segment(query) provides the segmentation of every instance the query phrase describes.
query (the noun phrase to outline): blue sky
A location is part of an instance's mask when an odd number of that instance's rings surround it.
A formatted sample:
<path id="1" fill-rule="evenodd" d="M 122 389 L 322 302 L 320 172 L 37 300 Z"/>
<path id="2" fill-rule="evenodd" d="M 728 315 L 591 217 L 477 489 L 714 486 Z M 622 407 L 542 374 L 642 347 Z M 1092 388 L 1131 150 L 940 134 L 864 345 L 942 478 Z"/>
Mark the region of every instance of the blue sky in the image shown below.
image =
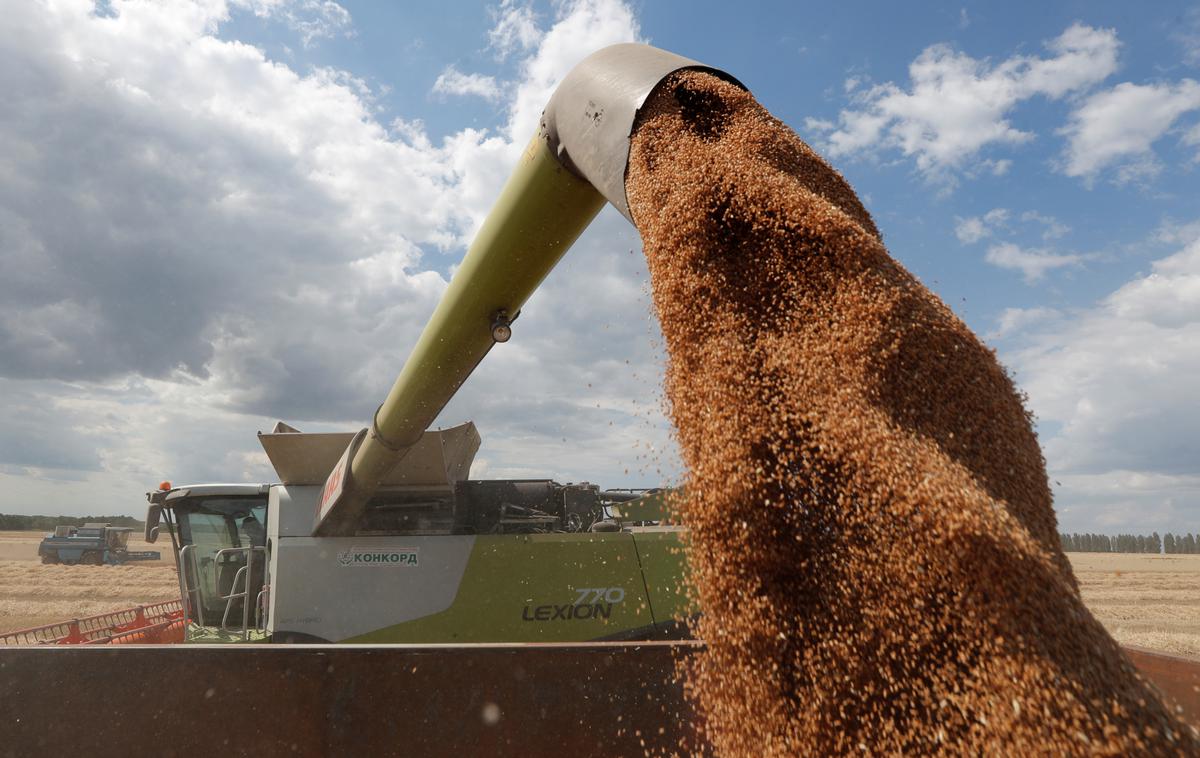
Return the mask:
<path id="1" fill-rule="evenodd" d="M 361 427 L 384 393 L 560 77 L 590 50 L 616 41 L 642 40 L 727 70 L 846 174 L 873 212 L 891 251 L 997 349 L 1036 412 L 1064 530 L 1200 530 L 1200 412 L 1193 378 L 1200 369 L 1200 83 L 1200 9 L 1185 3 L 838 3 L 625 3 L 615 0 L 419 4 L 317 0 L 180 0 L 174 3 L 9 0 L 0 39 L 0 145 L 0 262 L 7 271 L 0 300 L 0 512 L 138 512 L 142 492 L 157 481 L 270 480 L 271 474 L 253 436 L 279 417 L 311 431 Z M 678 478 L 679 468 L 656 395 L 662 359 L 635 232 L 607 210 L 526 309 L 515 340 L 494 354 L 443 416 L 447 424 L 474 417 L 484 437 L 477 476 L 548 476 L 624 487 Z"/>

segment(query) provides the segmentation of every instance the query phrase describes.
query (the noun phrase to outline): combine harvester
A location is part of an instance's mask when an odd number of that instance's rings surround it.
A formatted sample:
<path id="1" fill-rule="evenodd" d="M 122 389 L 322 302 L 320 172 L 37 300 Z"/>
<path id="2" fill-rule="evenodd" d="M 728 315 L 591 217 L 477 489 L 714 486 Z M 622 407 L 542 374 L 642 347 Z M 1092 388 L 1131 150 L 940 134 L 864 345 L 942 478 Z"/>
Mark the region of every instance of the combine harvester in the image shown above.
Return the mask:
<path id="1" fill-rule="evenodd" d="M 678 527 L 662 526 L 660 492 L 604 491 L 590 483 L 560 484 L 550 480 L 470 480 L 467 476 L 480 439 L 472 423 L 446 430 L 424 433 L 354 516 L 321 506 L 321 495 L 333 491 L 324 478 L 338 467 L 340 454 L 361 444 L 365 434 L 302 434 L 283 424 L 259 438 L 282 483 L 274 485 L 203 485 L 161 489 L 151 494 L 146 539 L 156 540 L 160 523 L 168 525 L 178 559 L 181 594 L 188 612 L 188 642 L 388 643 L 547 642 L 678 638 L 684 635 L 682 597 L 677 591 L 683 571 Z M 316 513 L 338 518 L 336 529 Z M 344 490 L 356 486 L 342 474 Z"/>
<path id="2" fill-rule="evenodd" d="M 129 551 L 127 547 L 129 535 L 133 530 L 128 527 L 114 527 L 106 523 L 87 523 L 80 527 L 66 525 L 57 527 L 54 533 L 47 535 L 39 545 L 39 555 L 43 564 L 119 565 L 132 561 L 161 560 L 161 553 L 157 551 Z"/>
<path id="3" fill-rule="evenodd" d="M 36 746 L 36 752 L 75 748 L 74 735 L 91 734 L 99 744 L 123 744 L 140 734 L 156 750 L 166 734 L 175 750 L 342 755 L 356 753 L 465 754 L 699 752 L 694 715 L 673 675 L 675 662 L 701 644 L 687 639 L 680 528 L 663 524 L 663 494 L 539 480 L 472 481 L 468 471 L 480 441 L 473 425 L 426 431 L 492 346 L 508 341 L 522 305 L 607 201 L 631 220 L 624 185 L 630 137 L 638 109 L 658 83 L 679 69 L 698 69 L 738 82 L 723 72 L 645 45 L 617 45 L 597 52 L 578 65 L 556 90 L 532 139 L 371 425 L 355 434 L 303 434 L 284 424 L 259 437 L 279 477 L 279 484 L 164 486 L 151 494 L 146 538 L 153 542 L 165 524 L 177 558 L 188 642 L 202 644 L 98 650 L 59 646 L 0 650 L 0 700 L 10 712 L 8 744 Z M 1200 673 L 1165 656 L 1133 654 L 1134 661 L 1195 717 L 1200 711 Z M 52 728 L 63 710 L 73 714 L 70 736 Z M 116 714 L 155 724 L 154 732 L 131 729 Z"/>

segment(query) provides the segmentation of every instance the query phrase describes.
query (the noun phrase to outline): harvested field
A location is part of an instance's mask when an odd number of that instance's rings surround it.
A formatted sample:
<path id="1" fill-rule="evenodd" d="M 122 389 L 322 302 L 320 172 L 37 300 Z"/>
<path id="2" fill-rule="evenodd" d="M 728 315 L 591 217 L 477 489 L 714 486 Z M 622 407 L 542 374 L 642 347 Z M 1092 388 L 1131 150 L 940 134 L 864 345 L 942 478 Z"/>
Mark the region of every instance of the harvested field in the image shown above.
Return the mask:
<path id="1" fill-rule="evenodd" d="M 169 541 L 150 545 L 132 536 L 128 547 L 132 550 L 159 550 L 165 560 L 132 563 L 122 566 L 42 565 L 37 554 L 37 547 L 44 535 L 40 532 L 0 532 L 0 633 L 121 609 L 136 605 L 179 598 L 178 585 Z"/>
<path id="2" fill-rule="evenodd" d="M 1123 645 L 1130 645 L 1177 654 L 1200 657 L 1200 555 L 1161 555 L 1069 553 L 1085 604 L 1115 639 Z"/>

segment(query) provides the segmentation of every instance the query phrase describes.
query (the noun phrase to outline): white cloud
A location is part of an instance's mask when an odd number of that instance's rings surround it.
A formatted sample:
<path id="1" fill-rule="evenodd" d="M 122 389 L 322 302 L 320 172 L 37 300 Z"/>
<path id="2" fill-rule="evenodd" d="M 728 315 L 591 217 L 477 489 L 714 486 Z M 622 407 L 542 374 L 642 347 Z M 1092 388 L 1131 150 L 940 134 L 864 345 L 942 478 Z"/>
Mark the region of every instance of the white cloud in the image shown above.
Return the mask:
<path id="1" fill-rule="evenodd" d="M 1056 506 L 1059 516 L 1061 531 L 1085 531 L 1137 533 L 1156 531 L 1194 532 L 1198 511 L 1194 504 L 1200 500 L 1200 476 L 1192 474 L 1165 474 L 1116 468 L 1102 473 L 1090 474 L 1054 474 L 1057 482 Z"/>
<path id="2" fill-rule="evenodd" d="M 316 39 L 333 37 L 338 35 L 353 36 L 352 17 L 348 10 L 333 0 L 232 0 L 233 5 L 247 8 L 259 16 L 265 18 L 275 18 L 282 21 L 290 28 L 300 34 L 303 45 L 308 48 Z M 123 4 L 113 4 L 120 8 Z"/>
<path id="3" fill-rule="evenodd" d="M 962 244 L 975 244 L 987 238 L 999 236 L 1001 232 L 1012 234 L 1019 232 L 1028 233 L 1030 224 L 1039 229 L 1042 240 L 1057 239 L 1067 234 L 1071 229 L 1053 217 L 1034 211 L 1027 211 L 1020 214 L 1020 225 L 1009 225 L 1013 214 L 1006 208 L 995 208 L 980 216 L 956 217 L 955 235 Z M 1011 241 L 1000 241 L 990 246 L 985 254 L 985 261 L 998 267 L 1021 271 L 1027 283 L 1035 283 L 1043 278 L 1047 272 L 1056 269 L 1079 266 L 1090 256 L 1055 252 L 1049 249 L 1023 247 Z"/>
<path id="4" fill-rule="evenodd" d="M 1200 241 L 1193 241 L 1172 255 L 1154 262 L 1151 273 L 1135 278 L 1092 307 L 1055 322 L 1038 324 L 1015 340 L 1020 345 L 1006 356 L 1040 421 L 1051 432 L 1042 436 L 1051 477 L 1064 483 L 1056 497 L 1066 528 L 1079 530 L 1101 521 L 1106 527 L 1180 529 L 1200 518 L 1200 477 L 1195 466 L 1200 457 L 1200 403 L 1196 403 L 1196 376 L 1200 375 Z"/>
<path id="5" fill-rule="evenodd" d="M 980 152 L 991 145 L 1024 143 L 1035 136 L 1012 125 L 1007 116 L 1021 102 L 1037 95 L 1055 99 L 1087 89 L 1115 72 L 1119 45 L 1115 31 L 1075 24 L 1046 44 L 1049 57 L 1014 56 L 994 65 L 939 43 L 924 50 L 909 67 L 911 83 L 907 89 L 890 82 L 869 87 L 852 87 L 854 107 L 841 111 L 837 128 L 827 131 L 825 148 L 835 157 L 865 155 L 895 149 L 915 160 L 918 170 L 929 180 L 952 183 L 956 174 L 978 159 Z"/>
<path id="6" fill-rule="evenodd" d="M 956 217 L 955 233 L 960 242 L 967 244 L 972 244 L 992 235 L 999 229 L 1005 226 L 1010 216 L 1010 212 L 1003 208 L 995 208 L 982 216 L 964 218 Z"/>
<path id="7" fill-rule="evenodd" d="M 996 208 L 985 214 L 983 218 L 985 222 L 992 226 L 1003 226 L 1009 219 L 1011 215 L 1009 209 L 1000 208 Z"/>
<path id="8" fill-rule="evenodd" d="M 1185 132 L 1181 140 L 1182 143 L 1190 147 L 1195 147 L 1200 146 L 1200 124 L 1196 124 Z"/>
<path id="9" fill-rule="evenodd" d="M 496 52 L 498 59 L 505 59 L 515 52 L 524 52 L 534 47 L 540 42 L 543 32 L 539 27 L 533 9 L 526 5 L 519 5 L 513 0 L 504 0 L 499 7 L 492 11 L 494 26 L 489 32 L 489 47 Z"/>
<path id="10" fill-rule="evenodd" d="M 537 48 L 521 65 L 521 78 L 511 110 L 507 135 L 511 141 L 524 145 L 533 135 L 542 110 L 556 86 L 572 67 L 593 51 L 611 44 L 641 41 L 640 28 L 631 8 L 620 0 L 571 0 L 558 6 L 558 13 L 555 23 L 541 38 Z"/>
<path id="11" fill-rule="evenodd" d="M 1155 262 L 1151 273 L 1127 284 L 1110 298 L 1107 306 L 1116 317 L 1169 329 L 1200 326 L 1200 241 L 1193 241 L 1183 251 Z"/>
<path id="12" fill-rule="evenodd" d="M 1200 66 L 1200 7 L 1192 7 L 1184 16 L 1183 23 L 1178 25 L 1171 36 L 1180 45 L 1185 63 L 1192 66 Z"/>
<path id="13" fill-rule="evenodd" d="M 1118 181 L 1128 181 L 1154 175 L 1160 169 L 1152 151 L 1152 145 L 1165 134 L 1182 115 L 1200 108 L 1200 83 L 1185 78 L 1179 83 L 1139 85 L 1126 82 L 1091 96 L 1073 112 L 1067 125 L 1059 131 L 1068 139 L 1062 170 L 1067 175 L 1092 180 L 1104 169 L 1115 164 L 1119 166 Z"/>
<path id="14" fill-rule="evenodd" d="M 960 242 L 967 244 L 972 244 L 990 235 L 991 232 L 979 217 L 969 217 L 964 219 L 958 218 L 956 224 L 955 233 Z"/>
<path id="15" fill-rule="evenodd" d="M 349 428 L 370 418 L 445 285 L 445 271 L 486 213 L 530 135 L 551 88 L 581 56 L 605 44 L 637 38 L 631 9 L 616 0 L 579 0 L 557 6 L 556 16 L 523 60 L 501 130 L 463 129 L 435 144 L 413 116 L 379 124 L 368 85 L 345 72 L 319 68 L 303 75 L 252 47 L 220 36 L 233 7 L 269 15 L 312 7 L 308 3 L 116 2 L 102 18 L 83 0 L 46 5 L 18 3 L 0 26 L 0 86 L 6 95 L 0 135 L 0 373 L 0 464 L 7 474 L 0 509 L 77 509 L 87 492 L 104 493 L 99 510 L 136 510 L 145 484 L 167 479 L 266 478 L 252 433 L 283 417 L 307 429 Z M 479 421 L 492 474 L 528 467 L 543 475 L 633 484 L 639 467 L 631 442 L 652 441 L 670 470 L 669 437 L 653 399 L 658 355 L 640 282 L 646 277 L 635 234 L 617 214 L 606 212 L 526 308 L 513 342 L 494 352 L 445 417 L 450 424 L 470 415 Z M 10 433 L 18 419 L 38 419 L 35 409 L 50 409 L 29 435 Z M 88 441 L 80 450 L 37 445 L 65 435 Z M 583 325 L 595 336 L 585 344 L 562 331 Z M 72 499 L 67 504 L 25 500 L 52 493 Z"/>
<path id="16" fill-rule="evenodd" d="M 1165 244 L 1187 245 L 1200 239 L 1200 220 L 1180 223 L 1170 219 L 1165 219 L 1153 233 L 1154 241 Z"/>
<path id="17" fill-rule="evenodd" d="M 1021 271 L 1026 283 L 1033 284 L 1043 278 L 1047 271 L 1060 268 L 1081 266 L 1085 258 L 1077 254 L 1063 254 L 1044 249 L 1033 249 L 1023 248 L 1009 241 L 992 245 L 985 254 L 985 261 L 997 267 Z"/>
<path id="18" fill-rule="evenodd" d="M 1030 308 L 1006 308 L 998 318 L 996 328 L 985 336 L 990 340 L 999 340 L 1033 327 L 1043 328 L 1049 323 L 1062 317 L 1061 312 L 1052 308 L 1040 307 Z"/>
<path id="19" fill-rule="evenodd" d="M 436 93 L 463 96 L 478 96 L 490 100 L 498 100 L 503 94 L 494 77 L 480 74 L 464 74 L 452 65 L 446 68 L 438 77 L 433 86 L 432 91 Z"/>
<path id="20" fill-rule="evenodd" d="M 1012 159 L 988 159 L 981 162 L 982 167 L 987 170 L 995 176 L 1003 176 L 1008 172 L 1012 165 Z"/>
<path id="21" fill-rule="evenodd" d="M 833 122 L 825 119 L 821 119 L 810 117 L 805 118 L 805 128 L 813 133 L 833 130 L 837 125 Z"/>
<path id="22" fill-rule="evenodd" d="M 1022 213 L 1021 218 L 1022 222 L 1031 222 L 1043 225 L 1042 238 L 1046 240 L 1059 239 L 1067 234 L 1072 230 L 1069 226 L 1060 222 L 1052 216 L 1042 214 L 1037 211 L 1029 211 Z"/>

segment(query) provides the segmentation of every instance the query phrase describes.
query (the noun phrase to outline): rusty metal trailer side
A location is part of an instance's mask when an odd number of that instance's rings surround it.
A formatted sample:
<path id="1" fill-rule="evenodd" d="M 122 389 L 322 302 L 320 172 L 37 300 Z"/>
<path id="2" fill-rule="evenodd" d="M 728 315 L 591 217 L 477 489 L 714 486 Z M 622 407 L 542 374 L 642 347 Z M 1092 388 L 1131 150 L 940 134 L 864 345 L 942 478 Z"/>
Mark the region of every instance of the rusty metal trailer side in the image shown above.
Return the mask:
<path id="1" fill-rule="evenodd" d="M 367 646 L 253 645 L 6 648 L 0 652 L 0 756 L 75 754 L 97 755 L 344 756 L 533 755 L 614 756 L 660 753 L 700 754 L 694 735 L 695 718 L 672 679 L 674 656 L 695 649 L 690 643 L 594 643 L 590 644 Z"/>
<path id="2" fill-rule="evenodd" d="M 1172 706 L 1184 721 L 1200 729 L 1200 659 L 1179 656 L 1137 647 L 1126 647 L 1122 649 L 1142 675 L 1159 689 L 1167 703 Z"/>
<path id="3" fill-rule="evenodd" d="M 88 755 L 455 755 L 535 755 L 608 756 L 707 753 L 697 735 L 696 719 L 673 676 L 675 660 L 701 648 L 696 642 L 578 644 L 363 646 L 274 645 L 17 647 L 0 650 L 0 756 L 51 755 L 86 749 Z M 1200 726 L 1200 661 L 1137 649 L 1126 651 L 1145 676 L 1160 688 L 1186 721 Z"/>

